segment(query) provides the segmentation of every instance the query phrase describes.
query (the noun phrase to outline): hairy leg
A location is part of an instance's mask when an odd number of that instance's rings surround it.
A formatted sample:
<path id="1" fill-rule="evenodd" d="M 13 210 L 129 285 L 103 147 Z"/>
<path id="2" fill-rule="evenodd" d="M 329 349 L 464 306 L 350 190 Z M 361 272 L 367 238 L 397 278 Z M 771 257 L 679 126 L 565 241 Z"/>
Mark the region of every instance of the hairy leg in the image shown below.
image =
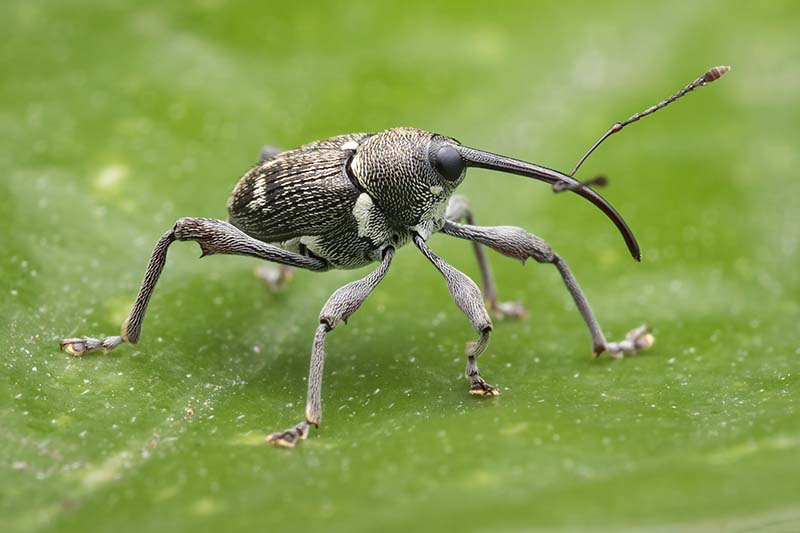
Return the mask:
<path id="1" fill-rule="evenodd" d="M 485 349 L 488 344 L 492 328 L 492 323 L 482 299 L 480 291 L 477 286 L 470 278 L 447 263 L 431 251 L 421 236 L 414 234 L 413 240 L 415 244 L 443 276 L 453 299 L 456 304 L 467 317 L 479 336 L 477 341 L 468 343 L 466 348 L 467 364 L 465 373 L 470 381 L 470 393 L 483 396 L 495 396 L 500 393 L 495 387 L 487 383 L 481 376 L 478 368 L 477 359 Z"/>
<path id="2" fill-rule="evenodd" d="M 509 226 L 484 227 L 447 222 L 442 231 L 447 234 L 483 244 L 507 256 L 523 261 L 532 258 L 540 263 L 550 263 L 555 265 L 590 331 L 593 357 L 597 357 L 604 352 L 608 352 L 612 357 L 621 358 L 627 352 L 629 353 L 648 348 L 653 344 L 655 339 L 645 324 L 630 331 L 621 342 L 612 342 L 607 341 L 587 300 L 576 279 L 562 258 L 554 252 L 546 242 L 521 228 Z"/>
<path id="3" fill-rule="evenodd" d="M 479 266 L 484 295 L 489 308 L 497 319 L 512 318 L 527 318 L 527 312 L 523 304 L 519 302 L 500 302 L 497 298 L 497 292 L 493 274 L 484 248 L 480 243 L 473 241 L 474 252 Z M 449 200 L 445 217 L 448 221 L 457 222 L 465 222 L 470 225 L 474 224 L 474 217 L 469 202 L 466 197 L 459 195 L 453 195 Z"/>
<path id="4" fill-rule="evenodd" d="M 327 333 L 331 331 L 341 322 L 346 322 L 356 312 L 372 291 L 386 275 L 394 254 L 394 249 L 390 247 L 384 251 L 383 258 L 378 268 L 364 278 L 350 283 L 340 288 L 330 297 L 320 313 L 319 324 L 314 337 L 309 373 L 307 401 L 305 412 L 305 419 L 293 427 L 284 431 L 276 432 L 267 437 L 267 442 L 276 446 L 293 447 L 297 441 L 307 438 L 310 424 L 318 428 L 321 422 L 322 408 L 321 394 L 325 353 L 324 343 Z"/>
<path id="5" fill-rule="evenodd" d="M 120 336 L 112 336 L 101 339 L 89 337 L 63 339 L 60 344 L 61 349 L 70 355 L 79 356 L 91 351 L 102 349 L 108 351 L 124 343 L 136 344 L 139 340 L 147 307 L 166 262 L 168 248 L 175 241 L 195 241 L 201 246 L 202 256 L 214 254 L 247 255 L 270 261 L 316 271 L 324 271 L 330 267 L 324 261 L 292 253 L 254 239 L 227 222 L 221 220 L 202 218 L 182 218 L 159 239 L 153 251 L 135 302 L 128 317 L 123 324 Z"/>

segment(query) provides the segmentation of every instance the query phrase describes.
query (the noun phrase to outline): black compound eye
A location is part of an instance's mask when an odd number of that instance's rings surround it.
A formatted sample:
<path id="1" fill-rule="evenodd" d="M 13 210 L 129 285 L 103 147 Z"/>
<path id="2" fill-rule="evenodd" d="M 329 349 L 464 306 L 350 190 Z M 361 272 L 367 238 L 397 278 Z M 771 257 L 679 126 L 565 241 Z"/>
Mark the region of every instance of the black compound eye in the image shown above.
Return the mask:
<path id="1" fill-rule="evenodd" d="M 440 148 L 435 154 L 433 164 L 438 173 L 448 181 L 457 181 L 465 169 L 465 164 L 458 151 L 452 146 L 447 145 Z"/>

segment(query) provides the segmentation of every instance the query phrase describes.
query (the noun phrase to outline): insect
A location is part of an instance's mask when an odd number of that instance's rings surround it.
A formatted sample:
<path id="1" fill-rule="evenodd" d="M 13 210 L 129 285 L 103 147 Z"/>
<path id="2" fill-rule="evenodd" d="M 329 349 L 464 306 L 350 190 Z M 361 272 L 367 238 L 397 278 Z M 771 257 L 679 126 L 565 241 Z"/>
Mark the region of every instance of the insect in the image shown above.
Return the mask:
<path id="1" fill-rule="evenodd" d="M 348 134 L 314 142 L 286 152 L 266 147 L 259 163 L 241 178 L 228 200 L 229 221 L 204 218 L 182 218 L 157 241 L 133 307 L 118 336 L 69 338 L 60 342 L 61 349 L 74 357 L 96 350 L 111 350 L 125 343 L 138 344 L 147 307 L 166 262 L 168 248 L 174 241 L 196 241 L 204 255 L 223 254 L 252 256 L 281 266 L 263 271 L 264 278 L 275 287 L 285 283 L 294 267 L 320 272 L 332 269 L 352 269 L 375 263 L 379 264 L 371 273 L 336 290 L 321 310 L 312 345 L 305 418 L 294 427 L 271 434 L 266 441 L 277 446 L 291 447 L 309 435 L 310 426 L 320 427 L 322 411 L 322 382 L 326 335 L 353 315 L 388 272 L 397 249 L 411 242 L 442 274 L 453 299 L 476 331 L 477 339 L 466 344 L 466 375 L 470 383 L 469 394 L 490 397 L 500 393 L 481 376 L 477 361 L 488 345 L 493 326 L 487 307 L 498 317 L 522 317 L 526 313 L 522 304 L 498 300 L 484 246 L 515 259 L 555 265 L 588 328 L 594 357 L 606 352 L 615 358 L 650 347 L 655 339 L 646 325 L 633 328 L 620 342 L 607 341 L 584 294 L 566 263 L 544 240 L 519 227 L 505 226 L 485 227 L 476 225 L 467 199 L 454 193 L 471 167 L 513 174 L 549 183 L 555 192 L 571 191 L 590 201 L 607 215 L 620 232 L 633 258 L 640 261 L 640 249 L 632 232 L 618 212 L 588 185 L 605 183 L 604 177 L 581 182 L 570 175 L 520 160 L 465 146 L 453 138 L 413 128 L 395 128 L 372 134 Z M 472 241 L 482 275 L 483 295 L 474 281 L 436 255 L 426 242 L 436 232 Z M 727 67 L 716 67 L 668 99 L 622 123 L 616 122 L 580 160 L 571 174 L 605 138 L 727 72 Z"/>

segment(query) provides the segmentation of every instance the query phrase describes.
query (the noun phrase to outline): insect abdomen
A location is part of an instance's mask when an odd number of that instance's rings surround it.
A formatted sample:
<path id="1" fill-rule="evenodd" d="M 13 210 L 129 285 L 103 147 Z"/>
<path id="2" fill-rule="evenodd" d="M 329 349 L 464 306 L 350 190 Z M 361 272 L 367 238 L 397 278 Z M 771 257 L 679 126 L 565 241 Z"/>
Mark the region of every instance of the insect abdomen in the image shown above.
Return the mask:
<path id="1" fill-rule="evenodd" d="M 306 145 L 294 150 L 282 153 L 250 170 L 237 184 L 228 202 L 229 221 L 246 233 L 265 242 L 277 242 L 303 236 L 320 235 L 342 224 L 350 223 L 352 218 L 352 208 L 360 192 L 348 178 L 345 166 L 350 153 L 342 148 L 346 143 L 363 138 L 363 134 L 340 136 Z"/>

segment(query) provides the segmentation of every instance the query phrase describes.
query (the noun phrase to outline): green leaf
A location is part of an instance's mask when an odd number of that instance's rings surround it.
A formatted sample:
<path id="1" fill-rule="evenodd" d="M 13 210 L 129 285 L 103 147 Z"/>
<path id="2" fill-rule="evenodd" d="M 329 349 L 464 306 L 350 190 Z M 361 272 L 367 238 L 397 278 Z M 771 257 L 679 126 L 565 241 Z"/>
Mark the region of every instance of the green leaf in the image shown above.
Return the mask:
<path id="1" fill-rule="evenodd" d="M 794 530 L 800 527 L 800 435 L 797 322 L 800 318 L 798 141 L 798 8 L 788 1 L 765 4 L 604 2 L 584 5 L 347 2 L 313 6 L 214 2 L 43 3 L 3 2 L 0 99 L 0 334 L 5 348 L 0 373 L 0 515 L 6 531 L 230 531 L 320 529 L 336 531 L 441 530 Z M 400 250 L 386 279 L 351 320 L 328 336 L 322 428 L 292 451 L 269 448 L 263 437 L 302 420 L 310 346 L 319 310 L 333 290 L 367 272 L 298 273 L 286 290 L 273 294 L 253 276 L 257 261 L 239 257 L 198 258 L 197 245 L 176 242 L 152 301 L 140 344 L 74 359 L 58 351 L 58 340 L 68 336 L 116 334 L 136 294 L 151 248 L 179 216 L 226 217 L 225 202 L 237 179 L 255 162 L 262 143 L 290 147 L 336 134 L 410 125 L 451 135 L 472 146 L 567 170 L 605 127 L 655 103 L 716 64 L 733 64 L 731 74 L 610 139 L 581 169 L 582 180 L 602 172 L 611 179 L 605 194 L 637 233 L 645 260 L 635 264 L 612 225 L 586 202 L 519 178 L 472 170 L 460 192 L 471 198 L 480 225 L 520 225 L 548 240 L 573 268 L 610 339 L 643 322 L 652 324 L 658 342 L 645 354 L 620 360 L 591 360 L 588 334 L 554 267 L 490 256 L 502 299 L 524 301 L 531 315 L 527 322 L 496 322 L 491 344 L 481 360 L 482 374 L 503 393 L 495 399 L 470 398 L 464 374 L 464 344 L 475 336 L 450 298 L 441 277 L 412 246 Z M 431 249 L 477 280 L 478 272 L 469 243 L 435 235 Z"/>

